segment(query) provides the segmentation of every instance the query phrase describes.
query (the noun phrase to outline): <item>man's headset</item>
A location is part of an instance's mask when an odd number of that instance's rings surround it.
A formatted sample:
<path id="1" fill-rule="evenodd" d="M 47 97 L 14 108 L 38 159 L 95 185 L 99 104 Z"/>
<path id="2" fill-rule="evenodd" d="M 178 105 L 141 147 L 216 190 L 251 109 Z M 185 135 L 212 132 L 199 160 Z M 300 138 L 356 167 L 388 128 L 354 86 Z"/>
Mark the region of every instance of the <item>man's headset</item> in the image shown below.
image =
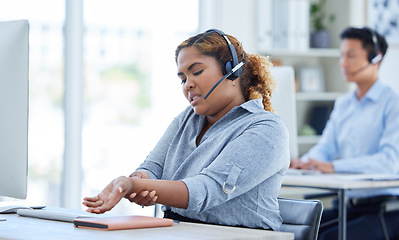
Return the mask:
<path id="1" fill-rule="evenodd" d="M 206 34 L 214 32 L 218 34 L 224 38 L 228 45 L 232 58 L 232 60 L 227 62 L 225 65 L 222 70 L 224 75 L 211 89 L 206 95 L 204 98 L 205 100 L 210 94 L 221 82 L 227 78 L 231 80 L 235 80 L 236 79 L 241 75 L 243 71 L 242 67 L 244 63 L 242 60 L 242 62 L 238 62 L 238 58 L 237 54 L 233 45 L 225 34 L 225 33 L 219 30 L 215 29 L 210 29 L 205 32 Z"/>
<path id="2" fill-rule="evenodd" d="M 371 65 L 369 64 L 375 64 L 379 63 L 382 59 L 382 55 L 383 54 L 379 53 L 379 44 L 376 32 L 371 29 L 366 27 L 367 28 L 362 28 L 365 30 L 369 32 L 370 32 L 373 45 L 373 51 L 368 53 L 368 59 L 369 63 L 366 65 L 353 72 L 349 73 L 353 76 L 357 74 L 365 69 Z"/>
<path id="3" fill-rule="evenodd" d="M 382 60 L 382 56 L 380 52 L 379 54 L 379 45 L 377 36 L 375 32 L 371 29 L 367 28 L 371 34 L 372 39 L 374 47 L 374 51 L 368 54 L 368 59 L 371 64 L 376 64 Z"/>

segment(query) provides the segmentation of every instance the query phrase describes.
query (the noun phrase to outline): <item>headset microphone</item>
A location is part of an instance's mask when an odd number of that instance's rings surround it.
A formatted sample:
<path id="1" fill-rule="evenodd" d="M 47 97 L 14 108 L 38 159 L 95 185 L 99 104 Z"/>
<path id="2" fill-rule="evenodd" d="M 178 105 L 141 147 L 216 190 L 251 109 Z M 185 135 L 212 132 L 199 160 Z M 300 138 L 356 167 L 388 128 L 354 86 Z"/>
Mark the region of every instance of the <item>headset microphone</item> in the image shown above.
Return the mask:
<path id="1" fill-rule="evenodd" d="M 348 73 L 353 76 L 357 74 L 362 71 L 368 67 L 372 64 L 373 65 L 378 63 L 382 60 L 382 56 L 383 55 L 379 54 L 377 55 L 372 59 L 371 59 L 370 63 L 369 63 L 366 65 L 353 72 Z"/>
<path id="2" fill-rule="evenodd" d="M 230 76 L 240 68 L 243 66 L 244 62 L 240 62 L 239 64 L 235 66 L 232 70 L 221 78 L 210 90 L 206 95 L 204 98 L 204 100 L 208 97 L 219 84 L 224 80 Z"/>
<path id="3" fill-rule="evenodd" d="M 369 67 L 371 63 L 368 63 L 368 64 L 364 66 L 353 72 L 349 72 L 349 74 L 353 76 L 364 70 L 368 67 Z"/>

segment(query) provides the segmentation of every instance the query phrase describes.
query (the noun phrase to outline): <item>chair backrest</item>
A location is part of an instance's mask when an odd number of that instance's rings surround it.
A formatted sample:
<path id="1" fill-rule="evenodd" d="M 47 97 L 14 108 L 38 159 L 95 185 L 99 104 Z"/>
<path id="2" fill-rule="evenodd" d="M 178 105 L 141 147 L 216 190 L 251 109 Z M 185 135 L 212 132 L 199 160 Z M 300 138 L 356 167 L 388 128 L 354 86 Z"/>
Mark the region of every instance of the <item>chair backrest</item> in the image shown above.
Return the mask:
<path id="1" fill-rule="evenodd" d="M 279 198 L 280 214 L 283 220 L 282 226 L 280 227 L 280 231 L 286 232 L 290 232 L 294 233 L 295 240 L 315 240 L 317 239 L 323 207 L 321 200 L 311 200 L 293 199 Z"/>
<path id="2" fill-rule="evenodd" d="M 295 99 L 295 77 L 294 68 L 291 66 L 275 66 L 271 68 L 271 72 L 277 85 L 276 89 L 273 92 L 271 101 L 273 107 L 276 114 L 280 116 L 285 123 L 287 127 L 289 134 L 289 142 L 290 158 L 294 159 L 298 158 L 297 128 L 296 100 Z"/>

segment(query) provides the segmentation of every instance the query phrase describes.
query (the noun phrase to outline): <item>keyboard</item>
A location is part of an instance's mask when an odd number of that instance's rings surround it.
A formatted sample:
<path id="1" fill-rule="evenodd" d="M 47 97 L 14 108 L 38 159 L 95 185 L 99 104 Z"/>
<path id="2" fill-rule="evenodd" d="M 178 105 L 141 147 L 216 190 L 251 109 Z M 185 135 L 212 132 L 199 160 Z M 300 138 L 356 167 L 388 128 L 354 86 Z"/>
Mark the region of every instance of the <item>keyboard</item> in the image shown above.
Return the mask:
<path id="1" fill-rule="evenodd" d="M 313 170 L 299 169 L 288 168 L 286 174 L 289 175 L 318 175 L 322 174 L 322 172 Z"/>
<path id="2" fill-rule="evenodd" d="M 99 217 L 99 215 L 90 213 L 87 213 L 80 211 L 58 208 L 49 210 L 45 209 L 40 210 L 30 209 L 21 209 L 17 210 L 17 214 L 20 216 L 26 217 L 30 217 L 43 219 L 60 221 L 73 223 L 74 219 L 78 218 L 87 217 Z"/>

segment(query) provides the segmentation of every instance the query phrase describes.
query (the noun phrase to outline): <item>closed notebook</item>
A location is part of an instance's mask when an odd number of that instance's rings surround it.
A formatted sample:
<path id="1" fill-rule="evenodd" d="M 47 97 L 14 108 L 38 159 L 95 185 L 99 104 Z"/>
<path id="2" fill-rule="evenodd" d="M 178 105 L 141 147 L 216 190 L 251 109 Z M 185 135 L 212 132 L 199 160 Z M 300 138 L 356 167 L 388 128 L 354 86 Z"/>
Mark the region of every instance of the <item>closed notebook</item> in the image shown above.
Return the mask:
<path id="1" fill-rule="evenodd" d="M 87 228 L 103 230 L 113 230 L 134 229 L 143 228 L 162 227 L 173 226 L 173 219 L 162 218 L 143 216 L 114 216 L 112 217 L 78 218 L 74 220 L 75 227 L 80 228 Z"/>

